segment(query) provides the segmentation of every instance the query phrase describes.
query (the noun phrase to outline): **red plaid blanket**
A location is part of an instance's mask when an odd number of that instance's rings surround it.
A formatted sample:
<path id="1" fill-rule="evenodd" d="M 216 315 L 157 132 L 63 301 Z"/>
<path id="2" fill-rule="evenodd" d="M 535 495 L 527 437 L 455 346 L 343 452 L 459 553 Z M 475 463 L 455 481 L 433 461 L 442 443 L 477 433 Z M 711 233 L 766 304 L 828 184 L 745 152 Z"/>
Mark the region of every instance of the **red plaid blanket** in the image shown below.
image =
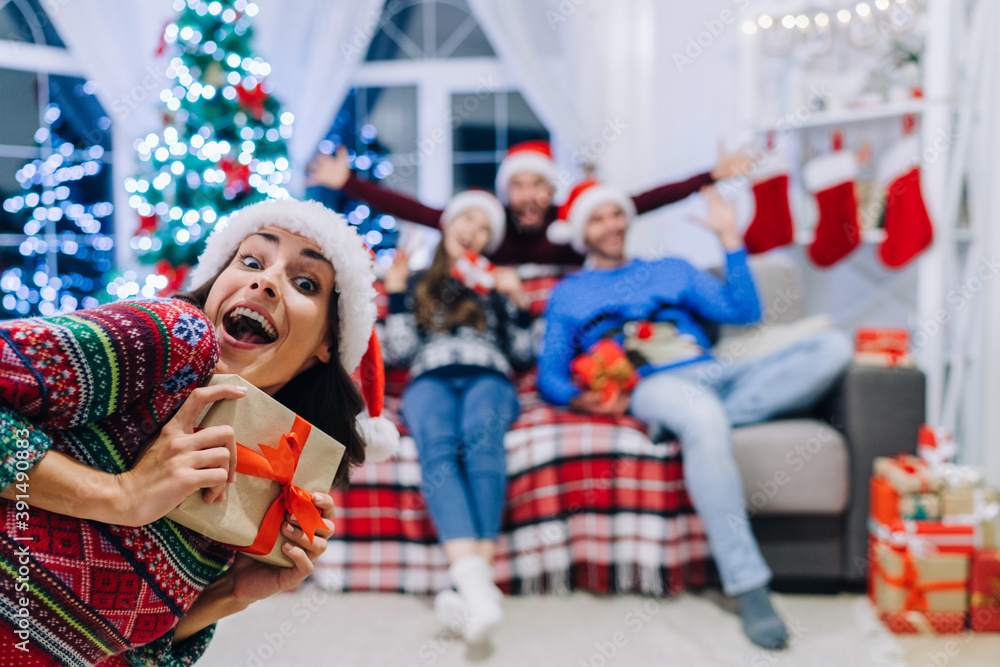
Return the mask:
<path id="1" fill-rule="evenodd" d="M 705 585 L 709 554 L 702 523 L 694 513 L 685 490 L 678 442 L 652 443 L 641 423 L 628 417 L 617 419 L 587 417 L 554 408 L 539 400 L 533 372 L 518 381 L 522 413 L 505 439 L 509 480 L 503 530 L 499 540 L 495 569 L 497 584 L 509 594 L 585 590 L 600 594 L 632 592 L 664 596 Z M 316 581 L 326 589 L 341 591 L 379 591 L 432 594 L 449 586 L 446 561 L 420 491 L 421 474 L 413 440 L 404 436 L 399 456 L 391 461 L 365 464 L 353 472 L 349 491 L 332 493 L 336 504 L 336 533 L 316 565 Z M 398 417 L 398 398 L 387 397 L 385 413 L 406 433 Z M 399 395 L 404 378 L 390 375 L 389 394 Z M 542 288 L 525 281 L 529 293 L 547 292 L 552 279 Z"/>

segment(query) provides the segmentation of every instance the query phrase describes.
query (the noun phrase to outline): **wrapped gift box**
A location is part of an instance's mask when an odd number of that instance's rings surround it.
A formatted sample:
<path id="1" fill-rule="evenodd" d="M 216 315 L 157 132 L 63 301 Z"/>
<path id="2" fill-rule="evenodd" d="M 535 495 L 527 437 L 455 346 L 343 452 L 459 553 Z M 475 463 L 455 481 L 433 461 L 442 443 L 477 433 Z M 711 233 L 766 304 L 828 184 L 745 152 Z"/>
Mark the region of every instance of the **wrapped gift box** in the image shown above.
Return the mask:
<path id="1" fill-rule="evenodd" d="M 293 562 L 280 550 L 286 539 L 277 532 L 287 513 L 294 514 L 304 530 L 323 528 L 322 518 L 311 499 L 312 492 L 328 493 L 345 451 L 343 445 L 307 422 L 266 394 L 236 375 L 215 375 L 209 384 L 232 384 L 248 387 L 244 398 L 219 401 L 209 406 L 198 423 L 199 429 L 222 424 L 233 426 L 238 452 L 236 481 L 228 486 L 225 502 L 204 503 L 201 491 L 193 494 L 166 516 L 174 521 L 269 564 L 292 568 Z"/>
<path id="2" fill-rule="evenodd" d="M 467 287 L 480 295 L 488 295 L 495 287 L 496 283 L 495 274 L 495 266 L 484 256 L 468 250 L 465 255 L 459 258 L 452 270 L 451 275 Z"/>
<path id="3" fill-rule="evenodd" d="M 980 523 L 994 519 L 1000 514 L 1000 498 L 996 490 L 987 488 L 957 488 L 944 490 L 941 497 L 942 505 L 942 517 L 946 522 L 955 523 Z"/>
<path id="4" fill-rule="evenodd" d="M 587 390 L 600 392 L 604 404 L 615 401 L 621 393 L 633 389 L 638 382 L 638 377 L 623 348 L 613 340 L 603 339 L 592 346 L 588 352 L 575 358 L 570 365 L 571 374 L 578 385 Z"/>
<path id="5" fill-rule="evenodd" d="M 930 493 L 919 493 L 915 494 L 904 494 L 899 497 L 899 518 L 906 520 L 940 520 L 942 516 L 942 500 L 938 494 Z"/>
<path id="6" fill-rule="evenodd" d="M 886 480 L 899 494 L 910 493 L 924 493 L 939 492 L 945 488 L 946 482 L 942 474 L 931 468 L 920 458 L 910 455 L 901 454 L 894 457 L 876 457 L 873 463 L 873 471 L 875 476 Z"/>
<path id="7" fill-rule="evenodd" d="M 969 557 L 961 554 L 945 554 L 929 551 L 918 554 L 906 546 L 898 546 L 874 539 L 871 546 L 870 594 L 880 618 L 892 632 L 901 633 L 949 634 L 964 632 L 968 602 L 967 587 L 969 576 Z"/>
<path id="8" fill-rule="evenodd" d="M 940 495 L 933 493 L 900 493 L 885 479 L 878 477 L 874 477 L 870 480 L 869 515 L 882 525 L 888 525 L 898 520 L 940 520 L 942 516 L 942 509 Z"/>
<path id="9" fill-rule="evenodd" d="M 855 362 L 862 365 L 889 367 L 911 367 L 915 365 L 912 357 L 908 354 L 909 340 L 908 330 L 895 328 L 859 328 L 856 333 L 856 339 Z"/>
<path id="10" fill-rule="evenodd" d="M 979 632 L 1000 632 L 1000 549 L 978 549 L 972 560 L 970 583 L 970 622 L 972 630 Z"/>

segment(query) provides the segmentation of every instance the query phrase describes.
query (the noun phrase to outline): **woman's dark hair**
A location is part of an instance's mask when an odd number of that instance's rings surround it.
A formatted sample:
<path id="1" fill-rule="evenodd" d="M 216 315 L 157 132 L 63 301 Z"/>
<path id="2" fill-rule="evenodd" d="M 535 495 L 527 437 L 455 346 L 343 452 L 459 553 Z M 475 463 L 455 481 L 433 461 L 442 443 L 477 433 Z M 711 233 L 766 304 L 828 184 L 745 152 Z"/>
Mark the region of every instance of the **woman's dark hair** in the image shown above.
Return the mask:
<path id="1" fill-rule="evenodd" d="M 339 359 L 339 313 L 338 309 L 339 295 L 334 288 L 331 292 L 328 319 L 332 342 L 330 349 L 331 360 L 327 363 L 318 363 L 294 377 L 273 396 L 276 400 L 318 428 L 336 439 L 345 446 L 346 451 L 333 483 L 334 487 L 345 488 L 349 481 L 349 467 L 359 465 L 365 461 L 365 443 L 357 429 L 356 418 L 365 408 L 365 404 L 356 384 L 344 368 Z M 223 268 L 203 285 L 189 292 L 176 294 L 174 298 L 182 299 L 202 309 L 215 282 L 232 261 L 231 257 Z"/>
<path id="2" fill-rule="evenodd" d="M 431 264 L 414 290 L 414 313 L 418 325 L 428 330 L 447 331 L 463 325 L 471 326 L 481 331 L 486 329 L 486 316 L 480 304 L 464 289 L 457 289 L 450 279 L 449 259 L 442 240 L 438 245 Z"/>

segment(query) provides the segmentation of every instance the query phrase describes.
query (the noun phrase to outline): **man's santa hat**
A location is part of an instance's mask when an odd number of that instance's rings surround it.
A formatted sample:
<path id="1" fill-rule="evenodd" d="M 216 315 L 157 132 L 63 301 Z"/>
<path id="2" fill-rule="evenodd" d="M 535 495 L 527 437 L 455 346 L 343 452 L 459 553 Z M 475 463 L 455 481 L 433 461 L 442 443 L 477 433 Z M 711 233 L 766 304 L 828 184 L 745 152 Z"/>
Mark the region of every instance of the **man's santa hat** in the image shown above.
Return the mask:
<path id="1" fill-rule="evenodd" d="M 338 312 L 340 327 L 338 334 L 339 361 L 349 374 L 361 367 L 361 391 L 368 407 L 368 415 L 359 415 L 358 423 L 366 444 L 366 459 L 376 461 L 391 457 L 398 447 L 399 435 L 392 423 L 381 416 L 385 382 L 381 351 L 373 329 L 376 317 L 373 259 L 372 253 L 355 230 L 343 216 L 314 201 L 270 200 L 250 205 L 219 221 L 196 265 L 190 273 L 189 286 L 200 287 L 227 266 L 241 243 L 247 236 L 269 225 L 278 226 L 314 241 L 335 269 L 335 288 L 339 295 Z"/>
<path id="2" fill-rule="evenodd" d="M 495 190 L 500 200 L 506 204 L 509 203 L 508 192 L 508 183 L 515 174 L 525 172 L 540 174 L 554 189 L 557 183 L 558 177 L 556 166 L 553 160 L 551 148 L 548 142 L 540 140 L 534 140 L 520 143 L 510 147 L 499 167 L 496 177 Z"/>
<path id="3" fill-rule="evenodd" d="M 618 188 L 601 183 L 595 180 L 588 180 L 580 183 L 572 189 L 566 201 L 559 209 L 558 219 L 548 227 L 546 233 L 550 242 L 561 245 L 570 244 L 575 251 L 581 255 L 585 255 L 587 250 L 584 240 L 584 230 L 587 222 L 595 210 L 600 206 L 607 203 L 613 203 L 620 206 L 630 221 L 636 216 L 636 210 L 634 202 L 626 192 Z"/>
<path id="4" fill-rule="evenodd" d="M 489 217 L 491 232 L 489 241 L 483 250 L 483 254 L 489 255 L 496 251 L 504 240 L 506 229 L 506 213 L 503 206 L 495 196 L 485 190 L 477 189 L 471 189 L 460 193 L 451 198 L 444 210 L 441 217 L 441 228 L 445 227 L 453 221 L 455 217 L 470 209 L 477 208 L 481 210 Z"/>

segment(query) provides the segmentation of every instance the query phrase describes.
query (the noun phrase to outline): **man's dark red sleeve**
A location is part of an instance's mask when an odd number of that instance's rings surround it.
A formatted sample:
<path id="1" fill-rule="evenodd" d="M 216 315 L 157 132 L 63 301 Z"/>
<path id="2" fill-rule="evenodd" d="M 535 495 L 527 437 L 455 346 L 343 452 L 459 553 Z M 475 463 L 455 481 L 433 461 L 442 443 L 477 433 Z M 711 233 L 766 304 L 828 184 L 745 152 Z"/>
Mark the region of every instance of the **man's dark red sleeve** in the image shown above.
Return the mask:
<path id="1" fill-rule="evenodd" d="M 348 180 L 340 191 L 352 199 L 363 201 L 377 212 L 432 228 L 438 229 L 443 210 L 429 207 L 414 199 L 389 189 L 381 187 L 370 181 L 359 179 L 353 171 Z"/>
<path id="2" fill-rule="evenodd" d="M 632 196 L 635 205 L 637 214 L 642 214 L 658 208 L 681 200 L 700 190 L 704 186 L 712 185 L 715 181 L 710 172 L 706 172 L 682 181 L 663 185 L 643 193 Z"/>

